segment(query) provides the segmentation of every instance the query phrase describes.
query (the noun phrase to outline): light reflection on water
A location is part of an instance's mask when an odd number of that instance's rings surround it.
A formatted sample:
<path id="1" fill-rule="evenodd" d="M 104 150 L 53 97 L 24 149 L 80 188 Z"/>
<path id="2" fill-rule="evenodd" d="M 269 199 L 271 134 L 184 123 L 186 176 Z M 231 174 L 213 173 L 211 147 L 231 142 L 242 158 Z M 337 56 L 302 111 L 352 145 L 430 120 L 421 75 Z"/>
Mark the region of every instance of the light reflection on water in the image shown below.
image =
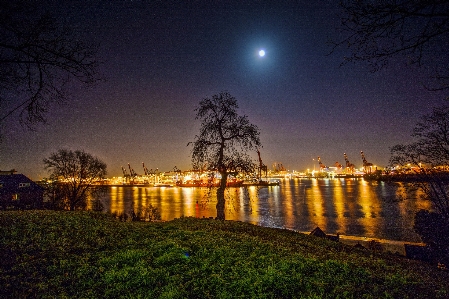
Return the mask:
<path id="1" fill-rule="evenodd" d="M 319 226 L 325 233 L 369 237 L 414 242 L 420 242 L 419 238 L 413 231 L 413 220 L 415 212 L 420 209 L 430 209 L 430 203 L 419 198 L 400 201 L 396 200 L 404 191 L 400 184 L 393 185 L 385 182 L 367 181 L 360 179 L 284 179 L 279 186 L 258 189 L 254 187 L 242 188 L 229 188 L 226 192 L 226 219 L 243 221 L 264 226 L 285 228 L 308 232 Z M 203 188 L 158 187 L 110 187 L 109 193 L 102 200 L 106 210 L 116 214 L 138 210 L 151 204 L 159 209 L 163 220 L 171 220 L 182 216 L 205 217 L 216 217 L 216 202 L 214 190 Z"/>

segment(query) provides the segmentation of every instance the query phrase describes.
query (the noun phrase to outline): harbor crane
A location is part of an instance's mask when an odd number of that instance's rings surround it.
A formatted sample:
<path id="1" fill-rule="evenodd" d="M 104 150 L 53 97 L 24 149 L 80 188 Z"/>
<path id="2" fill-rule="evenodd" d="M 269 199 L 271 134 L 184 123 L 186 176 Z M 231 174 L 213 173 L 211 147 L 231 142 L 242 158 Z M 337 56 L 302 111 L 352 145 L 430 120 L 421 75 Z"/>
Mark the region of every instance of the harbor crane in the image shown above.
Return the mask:
<path id="1" fill-rule="evenodd" d="M 137 174 L 133 169 L 132 167 L 131 169 L 130 163 L 128 163 L 128 167 L 130 172 L 130 176 L 134 178 L 135 176 L 136 178 Z"/>
<path id="2" fill-rule="evenodd" d="M 266 178 L 267 178 L 267 174 L 268 170 L 266 165 L 262 163 L 264 162 L 262 161 L 259 149 L 257 149 L 258 157 L 259 161 L 258 174 L 258 180 L 261 180 L 262 177 L 262 173 L 264 173 Z"/>
<path id="3" fill-rule="evenodd" d="M 368 162 L 367 161 L 366 159 L 363 151 L 361 151 L 361 154 L 363 163 L 364 171 L 367 173 L 371 173 L 373 164 Z"/>
<path id="4" fill-rule="evenodd" d="M 320 167 L 320 171 L 324 171 L 327 167 L 322 163 L 320 158 L 318 155 L 317 159 Z"/>
<path id="5" fill-rule="evenodd" d="M 143 169 L 144 171 L 144 173 L 147 177 L 149 175 L 149 171 L 145 165 L 143 161 L 142 163 Z"/>
<path id="6" fill-rule="evenodd" d="M 125 181 L 129 182 L 130 180 L 130 176 L 127 172 L 125 168 L 123 166 L 121 167 Z"/>
<path id="7" fill-rule="evenodd" d="M 283 165 L 284 164 L 280 163 L 274 162 L 272 165 L 274 171 L 277 172 L 284 171 L 286 170 Z"/>
<path id="8" fill-rule="evenodd" d="M 355 167 L 354 164 L 350 163 L 346 154 L 345 152 L 344 155 L 346 166 L 346 172 L 352 174 L 354 170 Z"/>
<path id="9" fill-rule="evenodd" d="M 125 178 L 129 176 L 126 171 L 126 170 L 123 166 L 121 167 L 123 174 L 123 175 Z"/>

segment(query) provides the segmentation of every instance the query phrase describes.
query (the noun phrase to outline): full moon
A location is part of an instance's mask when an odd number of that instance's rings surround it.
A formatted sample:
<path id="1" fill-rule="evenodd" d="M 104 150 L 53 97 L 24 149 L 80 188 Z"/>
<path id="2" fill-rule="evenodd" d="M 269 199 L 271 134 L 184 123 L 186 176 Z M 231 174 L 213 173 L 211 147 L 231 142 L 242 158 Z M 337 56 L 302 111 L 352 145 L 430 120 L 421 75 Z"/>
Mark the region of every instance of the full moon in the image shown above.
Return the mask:
<path id="1" fill-rule="evenodd" d="M 261 57 L 265 56 L 265 51 L 264 50 L 260 50 L 259 52 L 259 56 Z"/>

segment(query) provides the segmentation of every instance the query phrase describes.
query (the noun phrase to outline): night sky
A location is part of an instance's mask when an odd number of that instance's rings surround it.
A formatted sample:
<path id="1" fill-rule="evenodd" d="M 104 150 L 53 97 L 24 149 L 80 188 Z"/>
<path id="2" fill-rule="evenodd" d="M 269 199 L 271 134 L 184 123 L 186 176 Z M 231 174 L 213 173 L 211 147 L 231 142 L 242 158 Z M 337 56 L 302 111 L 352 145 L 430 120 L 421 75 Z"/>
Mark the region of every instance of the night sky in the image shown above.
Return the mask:
<path id="1" fill-rule="evenodd" d="M 82 149 L 98 157 L 108 165 L 108 177 L 122 175 L 121 166 L 131 165 L 138 174 L 143 174 L 142 161 L 147 168 L 169 171 L 176 166 L 183 171 L 191 168 L 189 143 L 200 130 L 193 111 L 201 99 L 226 90 L 236 97 L 242 114 L 259 127 L 263 146 L 260 153 L 265 164 L 281 163 L 289 170 L 303 171 L 312 168 L 318 155 L 326 166 L 333 166 L 337 160 L 344 165 L 343 153 L 347 153 L 349 160 L 358 167 L 362 166 L 360 151 L 364 151 L 368 161 L 381 167 L 387 166 L 390 146 L 410 141 L 413 127 L 420 115 L 445 102 L 441 94 L 423 88 L 428 74 L 421 68 L 408 67 L 405 60 L 393 60 L 386 69 L 372 73 L 366 64 L 360 63 L 340 66 L 344 56 L 349 54 L 342 48 L 328 56 L 332 48 L 328 41 L 339 39 L 339 16 L 338 1 L 297 1 L 293 4 L 268 4 L 245 1 L 237 6 L 225 0 L 220 4 L 206 4 L 202 1 L 193 1 L 188 4 L 159 3 L 149 4 L 144 1 L 66 1 L 50 8 L 84 38 L 99 44 L 98 58 L 103 61 L 100 70 L 106 80 L 89 89 L 74 85 L 70 93 L 71 101 L 65 104 L 51 106 L 47 124 L 37 126 L 34 132 L 21 127 L 16 119 L 10 118 L 3 126 L 3 138 L 0 144 L 0 170 L 13 169 L 36 180 L 48 176 L 41 160 L 61 148 Z M 261 48 L 267 53 L 263 58 L 257 55 Z"/>

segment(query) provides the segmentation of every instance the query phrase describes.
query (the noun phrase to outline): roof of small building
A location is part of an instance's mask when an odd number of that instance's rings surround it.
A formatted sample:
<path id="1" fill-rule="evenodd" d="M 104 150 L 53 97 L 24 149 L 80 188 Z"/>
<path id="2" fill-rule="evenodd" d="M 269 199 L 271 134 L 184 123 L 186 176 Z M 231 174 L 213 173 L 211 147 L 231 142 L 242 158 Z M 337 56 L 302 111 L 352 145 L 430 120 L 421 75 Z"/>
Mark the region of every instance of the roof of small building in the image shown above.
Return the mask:
<path id="1" fill-rule="evenodd" d="M 43 187 L 37 184 L 30 179 L 26 176 L 22 174 L 16 174 L 11 172 L 8 174 L 4 174 L 4 172 L 0 172 L 0 180 L 1 190 L 6 191 L 15 191 L 20 188 L 18 184 L 25 183 L 29 183 L 29 190 L 43 190 Z"/>
<path id="2" fill-rule="evenodd" d="M 315 228 L 315 229 L 311 231 L 310 235 L 316 236 L 319 237 L 325 237 L 327 236 L 326 233 L 325 233 L 318 227 Z"/>

